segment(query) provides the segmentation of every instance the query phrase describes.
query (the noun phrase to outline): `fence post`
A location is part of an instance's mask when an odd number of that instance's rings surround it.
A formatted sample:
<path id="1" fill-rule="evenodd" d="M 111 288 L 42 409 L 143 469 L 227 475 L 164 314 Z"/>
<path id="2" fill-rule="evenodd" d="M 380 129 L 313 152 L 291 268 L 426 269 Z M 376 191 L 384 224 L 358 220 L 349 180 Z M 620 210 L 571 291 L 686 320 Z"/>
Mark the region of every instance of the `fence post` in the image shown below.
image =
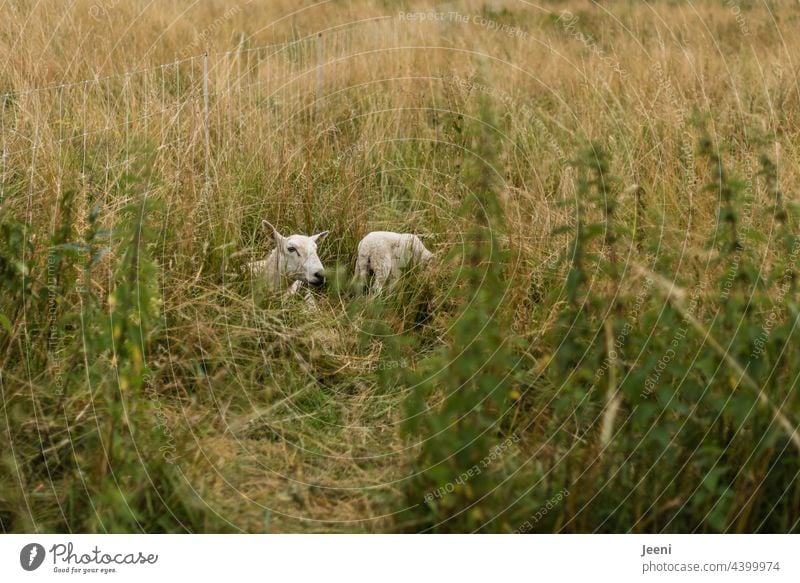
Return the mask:
<path id="1" fill-rule="evenodd" d="M 208 192 L 210 185 L 210 150 L 209 107 L 208 67 L 208 52 L 206 51 L 203 56 L 203 91 L 204 113 L 203 111 L 204 123 L 205 157 L 205 176 L 204 191 Z"/>
<path id="2" fill-rule="evenodd" d="M 315 112 L 318 113 L 320 108 L 320 101 L 322 93 L 323 76 L 322 73 L 322 32 L 319 32 L 316 39 L 317 51 L 317 75 L 316 84 L 315 107 Z"/>

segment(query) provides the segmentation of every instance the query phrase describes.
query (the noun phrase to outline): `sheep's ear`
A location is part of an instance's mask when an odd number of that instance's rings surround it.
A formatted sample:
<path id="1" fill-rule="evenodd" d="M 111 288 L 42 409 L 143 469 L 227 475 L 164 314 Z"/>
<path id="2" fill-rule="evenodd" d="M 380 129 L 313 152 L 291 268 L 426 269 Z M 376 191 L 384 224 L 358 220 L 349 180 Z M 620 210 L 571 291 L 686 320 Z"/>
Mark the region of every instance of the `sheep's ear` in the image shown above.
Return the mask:
<path id="1" fill-rule="evenodd" d="M 317 243 L 323 240 L 328 236 L 329 232 L 330 231 L 324 231 L 314 235 L 311 237 L 314 242 Z"/>
<path id="2" fill-rule="evenodd" d="M 264 231 L 269 234 L 272 234 L 276 242 L 279 243 L 283 238 L 274 226 L 266 220 L 262 220 L 261 224 Z"/>

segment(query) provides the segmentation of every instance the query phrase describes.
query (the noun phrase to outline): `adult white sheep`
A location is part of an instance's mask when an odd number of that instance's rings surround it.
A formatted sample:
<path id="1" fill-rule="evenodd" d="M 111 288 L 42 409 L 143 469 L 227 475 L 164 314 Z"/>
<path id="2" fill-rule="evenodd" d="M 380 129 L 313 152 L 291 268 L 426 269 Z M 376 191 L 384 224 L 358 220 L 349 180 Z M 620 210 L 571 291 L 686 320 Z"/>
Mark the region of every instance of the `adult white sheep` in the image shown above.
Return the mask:
<path id="1" fill-rule="evenodd" d="M 356 280 L 362 289 L 367 283 L 369 276 L 373 277 L 371 289 L 374 293 L 380 293 L 387 281 L 396 279 L 400 272 L 411 265 L 428 263 L 434 256 L 424 245 L 417 235 L 406 233 L 399 233 L 384 231 L 375 231 L 368 234 L 361 240 L 358 246 L 358 254 L 356 266 Z"/>
<path id="2" fill-rule="evenodd" d="M 253 274 L 265 278 L 268 289 L 279 292 L 288 287 L 288 294 L 295 294 L 304 283 L 316 287 L 323 285 L 325 281 L 325 274 L 323 266 L 317 254 L 317 244 L 326 238 L 330 231 L 324 231 L 311 236 L 294 234 L 284 238 L 268 221 L 262 219 L 262 228 L 274 237 L 275 247 L 264 260 L 253 262 L 249 264 L 250 269 Z"/>

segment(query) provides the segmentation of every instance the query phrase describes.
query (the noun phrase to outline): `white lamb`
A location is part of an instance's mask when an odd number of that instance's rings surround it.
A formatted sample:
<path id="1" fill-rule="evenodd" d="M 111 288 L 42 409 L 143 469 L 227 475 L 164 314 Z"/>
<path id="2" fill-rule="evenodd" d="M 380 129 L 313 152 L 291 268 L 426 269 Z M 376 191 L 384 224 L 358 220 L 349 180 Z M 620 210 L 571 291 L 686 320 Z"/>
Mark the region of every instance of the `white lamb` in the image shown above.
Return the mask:
<path id="1" fill-rule="evenodd" d="M 262 228 L 273 235 L 276 246 L 264 260 L 249 263 L 250 270 L 254 275 L 263 276 L 269 290 L 280 291 L 288 287 L 288 295 L 296 293 L 304 283 L 317 287 L 323 285 L 325 281 L 325 272 L 317 253 L 317 243 L 321 241 L 328 235 L 329 230 L 310 236 L 294 234 L 284 238 L 268 221 L 262 220 Z"/>
<path id="2" fill-rule="evenodd" d="M 433 258 L 433 254 L 424 245 L 417 235 L 412 234 L 381 231 L 376 231 L 366 235 L 359 243 L 355 277 L 358 284 L 363 288 L 367 283 L 369 277 L 373 276 L 371 290 L 375 293 L 380 293 L 387 281 L 396 279 L 402 270 L 414 264 L 425 264 Z"/>

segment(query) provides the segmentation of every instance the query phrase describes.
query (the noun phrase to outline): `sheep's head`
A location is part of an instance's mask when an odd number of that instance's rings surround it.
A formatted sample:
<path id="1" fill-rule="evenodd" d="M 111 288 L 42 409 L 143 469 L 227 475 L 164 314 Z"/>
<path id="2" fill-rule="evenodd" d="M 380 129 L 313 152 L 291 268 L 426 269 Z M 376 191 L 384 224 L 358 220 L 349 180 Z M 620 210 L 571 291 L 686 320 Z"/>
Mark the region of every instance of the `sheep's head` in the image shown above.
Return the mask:
<path id="1" fill-rule="evenodd" d="M 280 274 L 293 281 L 301 281 L 314 286 L 322 286 L 325 281 L 325 274 L 323 266 L 317 254 L 317 244 L 328 236 L 329 230 L 310 236 L 294 234 L 286 237 L 282 236 L 268 221 L 262 219 L 262 228 L 273 235 L 275 242 Z"/>
<path id="2" fill-rule="evenodd" d="M 418 237 L 414 237 L 412 245 L 412 250 L 414 258 L 416 261 L 422 264 L 426 264 L 432 260 L 435 255 L 427 249 L 422 242 Z"/>
<path id="3" fill-rule="evenodd" d="M 434 254 L 425 248 L 423 246 L 423 251 L 421 255 L 421 259 L 420 259 L 423 264 L 427 264 L 429 262 L 434 258 Z"/>

